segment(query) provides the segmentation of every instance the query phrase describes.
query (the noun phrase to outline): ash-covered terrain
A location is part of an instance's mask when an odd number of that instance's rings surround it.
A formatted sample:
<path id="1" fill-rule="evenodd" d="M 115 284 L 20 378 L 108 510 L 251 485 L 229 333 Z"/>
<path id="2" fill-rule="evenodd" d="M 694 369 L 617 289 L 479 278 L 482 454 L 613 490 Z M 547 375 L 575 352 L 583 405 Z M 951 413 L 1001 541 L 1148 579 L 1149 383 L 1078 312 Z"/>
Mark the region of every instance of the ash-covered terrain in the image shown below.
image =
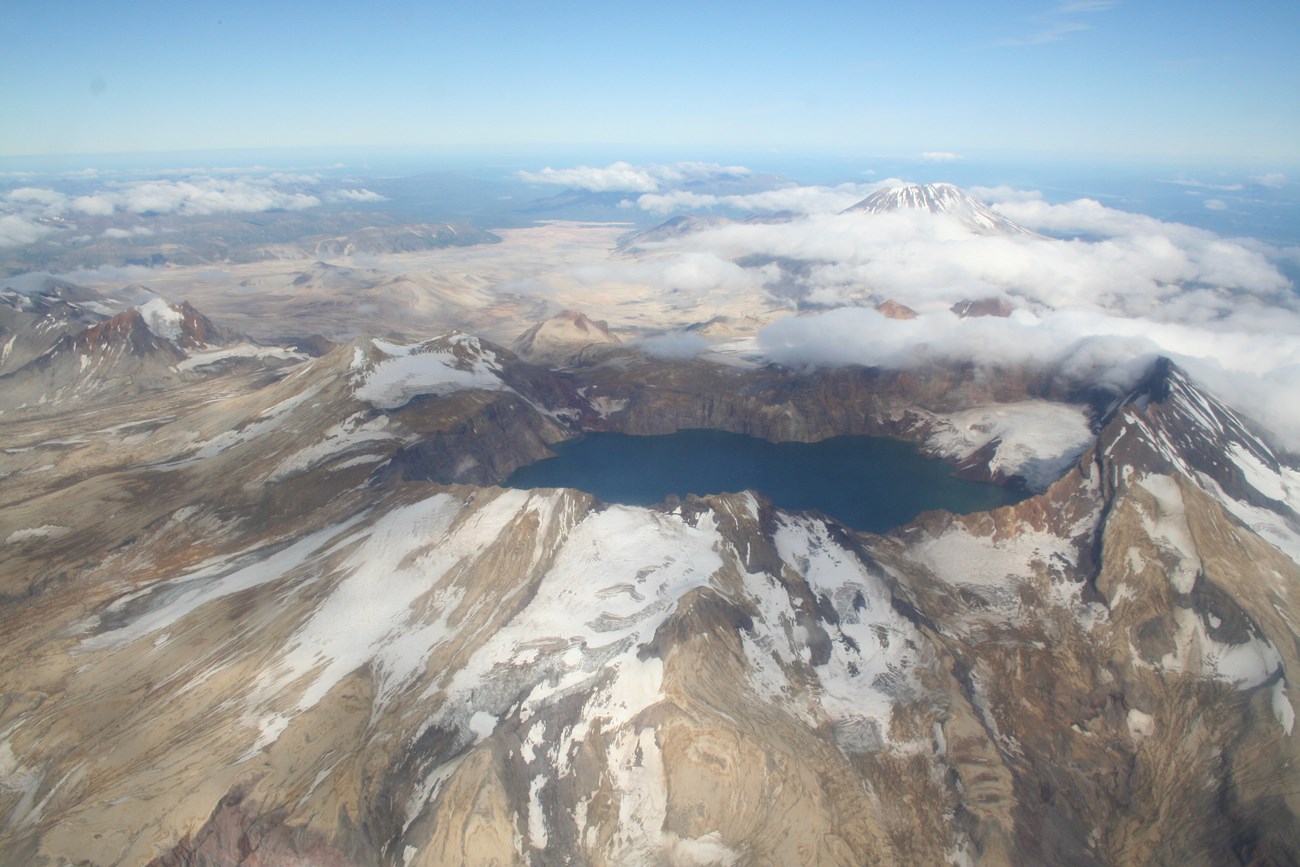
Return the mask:
<path id="1" fill-rule="evenodd" d="M 1284 411 L 1259 419 L 1277 392 L 1223 389 L 1220 368 L 1157 345 L 1114 342 L 1128 321 L 1162 322 L 1117 281 L 1111 323 L 1006 347 L 1006 341 L 1075 318 L 1090 269 L 1127 243 L 1049 237 L 1032 208 L 997 210 L 938 184 L 841 203 L 825 214 L 672 222 L 640 236 L 624 227 L 555 224 L 499 231 L 499 245 L 389 253 L 381 262 L 331 248 L 320 261 L 224 262 L 220 274 L 175 267 L 120 286 L 40 281 L 0 295 L 0 859 L 11 864 L 843 864 L 1286 864 L 1300 861 L 1300 752 L 1294 680 L 1300 665 L 1300 473 Z M 597 430 L 652 435 L 697 427 L 806 443 L 850 433 L 910 440 L 963 474 L 1018 487 L 1026 499 L 987 513 L 928 512 L 882 536 L 853 531 L 823 514 L 779 511 L 758 492 L 713 492 L 650 508 L 608 505 L 577 489 L 510 490 L 499 483 L 561 441 Z M 1290 316 L 1270 275 L 1233 276 L 1188 253 L 1190 277 L 1171 272 L 1151 291 L 1175 304 L 1269 305 Z M 941 248 L 957 258 L 916 260 L 924 280 L 888 271 L 889 260 Z M 1023 271 L 970 278 L 990 249 Z M 1050 252 L 1060 286 L 1029 279 Z"/>

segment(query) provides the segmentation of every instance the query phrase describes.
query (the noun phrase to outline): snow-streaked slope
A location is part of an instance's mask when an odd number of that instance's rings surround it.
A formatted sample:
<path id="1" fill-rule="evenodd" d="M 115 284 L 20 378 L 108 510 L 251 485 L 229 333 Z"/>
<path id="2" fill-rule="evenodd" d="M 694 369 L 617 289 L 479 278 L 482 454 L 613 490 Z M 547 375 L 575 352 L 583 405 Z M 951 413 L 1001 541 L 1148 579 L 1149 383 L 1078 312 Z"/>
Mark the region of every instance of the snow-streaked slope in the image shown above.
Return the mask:
<path id="1" fill-rule="evenodd" d="M 441 395 L 465 389 L 502 390 L 509 388 L 500 379 L 501 368 L 495 354 L 470 335 L 456 333 L 420 343 L 403 345 L 380 340 L 370 341 L 370 352 L 358 345 L 353 361 L 355 392 L 358 398 L 380 409 L 394 409 L 421 395 Z"/>
<path id="2" fill-rule="evenodd" d="M 954 185 L 945 183 L 907 185 L 880 189 L 844 212 L 887 213 L 901 211 L 919 211 L 956 217 L 969 229 L 978 234 L 1029 235 L 1035 234 L 994 211 L 986 205 Z"/>
<path id="3" fill-rule="evenodd" d="M 752 493 L 695 498 L 664 508 L 608 507 L 579 492 L 435 484 L 369 468 L 428 447 L 427 460 L 474 458 L 485 439 L 520 445 L 526 432 L 507 423 L 576 391 L 490 345 L 455 335 L 411 347 L 359 340 L 225 406 L 216 401 L 155 431 L 182 460 L 90 476 L 36 503 L 20 502 L 3 528 L 6 592 L 0 718 L 0 849 L 20 864 L 248 861 L 333 864 L 586 863 L 1226 863 L 1246 836 L 1260 863 L 1287 863 L 1294 813 L 1278 795 L 1292 786 L 1300 569 L 1231 515 L 1223 498 L 1277 515 L 1292 479 L 1228 409 L 1167 366 L 1106 417 L 1096 442 L 1042 494 L 991 512 L 957 516 L 935 511 L 884 536 L 855 533 L 818 516 L 780 512 Z M 1032 441 L 1081 422 L 1077 412 L 1011 404 L 969 421 Z M 741 375 L 726 379 L 726 397 L 744 389 Z"/>
<path id="4" fill-rule="evenodd" d="M 140 312 L 148 328 L 157 336 L 179 345 L 183 333 L 184 317 L 180 309 L 161 298 L 156 298 L 139 307 Z"/>
<path id="5" fill-rule="evenodd" d="M 1084 407 L 1073 405 L 1036 400 L 1007 404 L 995 404 L 940 416 L 926 443 L 926 449 L 940 456 L 961 462 L 992 445 L 993 451 L 986 463 L 994 478 L 1022 477 L 1031 491 L 1043 491 L 1077 461 L 1094 439 Z"/>
<path id="6" fill-rule="evenodd" d="M 925 693 L 912 677 L 922 638 L 894 609 L 884 579 L 817 519 L 780 517 L 772 572 L 744 567 L 759 508 L 750 495 L 717 499 L 688 513 L 624 507 L 593 509 L 589 498 L 575 492 L 459 489 L 359 513 L 286 546 L 240 551 L 119 598 L 83 625 L 74 652 L 88 676 L 113 680 L 114 659 L 154 657 L 175 674 L 144 700 L 161 708 L 183 696 L 192 711 L 234 721 L 226 730 L 203 733 L 210 760 L 234 774 L 283 761 L 330 721 L 321 709 L 362 671 L 372 684 L 367 712 L 377 727 L 367 736 L 409 751 L 434 731 L 444 733 L 438 754 L 418 763 L 392 796 L 406 844 L 419 850 L 429 843 L 426 816 L 456 808 L 451 781 L 476 748 L 509 749 L 529 788 L 528 837 L 515 843 L 521 858 L 531 849 L 560 853 L 575 842 L 614 860 L 656 860 L 695 844 L 663 827 L 671 763 L 645 714 L 670 699 L 671 622 L 692 618 L 708 598 L 746 614 L 738 690 L 770 695 L 790 718 L 815 727 L 828 722 L 837 741 L 847 750 L 917 749 L 916 744 L 889 745 L 892 702 Z M 86 719 L 86 735 L 96 730 L 105 780 L 132 773 L 115 762 L 137 750 L 134 731 L 103 730 Z M 128 798 L 99 805 L 93 821 L 127 829 L 142 820 L 138 805 Z M 318 810 L 339 796 L 330 770 L 340 760 L 323 754 L 313 785 Z M 555 803 L 589 803 L 598 796 L 620 805 L 614 815 L 561 818 Z M 258 612 L 243 621 L 237 644 L 209 627 L 249 604 Z M 46 800 L 50 816 L 73 807 L 67 793 Z M 176 822 L 185 808 L 183 797 L 161 812 Z M 141 853 L 139 838 L 108 860 Z M 698 843 L 703 851 L 727 851 L 721 839 Z"/>

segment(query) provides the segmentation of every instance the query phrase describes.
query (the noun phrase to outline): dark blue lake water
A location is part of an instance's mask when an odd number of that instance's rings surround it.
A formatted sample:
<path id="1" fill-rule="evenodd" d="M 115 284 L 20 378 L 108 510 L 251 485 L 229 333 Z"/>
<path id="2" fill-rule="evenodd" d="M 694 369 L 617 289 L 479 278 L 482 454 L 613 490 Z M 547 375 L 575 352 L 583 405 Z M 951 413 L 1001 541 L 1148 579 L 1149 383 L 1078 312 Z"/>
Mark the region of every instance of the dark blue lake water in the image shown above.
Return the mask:
<path id="1" fill-rule="evenodd" d="M 926 510 L 945 509 L 960 513 L 985 510 L 1018 501 L 1022 497 L 1000 486 L 955 478 L 946 462 L 922 456 L 908 443 L 882 437 L 842 436 L 815 443 L 779 443 L 713 430 L 688 430 L 665 436 L 632 436 L 599 432 L 554 446 L 557 457 L 522 467 L 504 482 L 514 488 L 570 487 L 589 492 L 607 502 L 631 505 L 653 505 L 674 494 L 679 496 L 757 490 L 781 508 L 820 511 L 856 529 L 879 533 L 904 523 Z"/>

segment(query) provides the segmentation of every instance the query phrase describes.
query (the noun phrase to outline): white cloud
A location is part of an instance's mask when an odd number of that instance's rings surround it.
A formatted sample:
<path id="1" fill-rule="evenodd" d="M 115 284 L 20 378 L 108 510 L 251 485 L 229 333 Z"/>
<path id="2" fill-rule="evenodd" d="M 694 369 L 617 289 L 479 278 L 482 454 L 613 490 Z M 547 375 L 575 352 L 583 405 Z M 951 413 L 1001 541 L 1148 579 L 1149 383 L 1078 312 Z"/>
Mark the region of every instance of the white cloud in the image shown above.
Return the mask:
<path id="1" fill-rule="evenodd" d="M 1042 200 L 1042 192 L 1035 190 L 1023 190 L 1004 185 L 993 187 L 977 186 L 967 188 L 972 196 L 986 203 L 1029 201 Z"/>
<path id="2" fill-rule="evenodd" d="M 605 167 L 582 166 L 558 169 L 547 167 L 536 172 L 520 171 L 516 175 L 525 182 L 560 186 L 597 192 L 617 191 L 651 193 L 688 181 L 728 177 L 742 177 L 750 174 L 750 170 L 741 166 L 725 166 L 713 163 L 684 162 L 668 165 L 651 165 L 637 166 L 621 160 Z"/>
<path id="3" fill-rule="evenodd" d="M 30 204 L 56 208 L 63 206 L 68 198 L 63 194 L 54 190 L 43 188 L 24 187 L 11 190 L 5 197 L 8 202 L 19 204 Z"/>
<path id="4" fill-rule="evenodd" d="M 326 194 L 326 200 L 333 202 L 378 202 L 387 200 L 385 196 L 367 189 L 361 188 L 357 189 L 343 189 L 332 191 Z"/>
<path id="5" fill-rule="evenodd" d="M 322 177 L 319 173 L 289 172 L 274 172 L 266 175 L 267 180 L 284 185 L 302 185 L 319 183 Z M 201 171 L 193 174 L 203 174 Z"/>
<path id="6" fill-rule="evenodd" d="M 718 196 L 703 194 L 682 190 L 675 190 L 664 193 L 644 193 L 635 200 L 635 205 L 646 211 L 663 214 L 684 210 L 697 210 L 715 207 L 722 201 Z M 630 206 L 631 200 L 625 200 Z"/>
<path id="7" fill-rule="evenodd" d="M 1205 199 L 1203 203 L 1205 208 L 1218 211 L 1225 210 L 1228 208 L 1227 203 L 1220 199 L 1214 198 L 1208 198 L 1210 199 Z"/>
<path id="8" fill-rule="evenodd" d="M 727 258 L 710 252 L 684 252 L 674 256 L 632 260 L 579 267 L 572 273 L 581 283 L 592 286 L 617 284 L 656 288 L 667 294 L 666 303 L 673 303 L 672 293 L 681 293 L 680 304 L 695 307 L 702 293 L 723 291 L 747 293 L 760 293 L 767 275 L 753 269 L 743 268 Z"/>
<path id="9" fill-rule="evenodd" d="M 614 191 L 649 192 L 659 189 L 660 181 L 642 169 L 621 161 L 604 168 L 582 166 L 564 169 L 544 168 L 537 172 L 519 171 L 518 176 L 526 182 L 555 185 L 597 192 Z"/>
<path id="10" fill-rule="evenodd" d="M 1026 46 L 1039 45 L 1057 41 L 1070 34 L 1091 29 L 1091 25 L 1075 20 L 1066 20 L 1066 16 L 1074 16 L 1101 13 L 1116 6 L 1115 0 L 1067 0 L 1059 3 L 1045 14 L 1037 17 L 1043 23 L 1038 30 L 1024 37 L 1003 39 L 999 44 L 1003 46 Z"/>
<path id="11" fill-rule="evenodd" d="M 1066 22 L 1052 24 L 1024 37 L 1004 39 L 1000 44 L 1004 46 L 1023 46 L 1038 45 L 1058 41 L 1069 34 L 1090 29 L 1089 25 L 1078 22 Z"/>
<path id="12" fill-rule="evenodd" d="M 50 229 L 18 215 L 0 215 L 0 247 L 11 246 L 19 246 L 32 243 L 49 233 Z"/>
<path id="13" fill-rule="evenodd" d="M 1067 0 L 1058 4 L 1053 11 L 1058 14 L 1067 14 L 1088 13 L 1105 11 L 1115 6 L 1118 0 Z"/>
<path id="14" fill-rule="evenodd" d="M 1243 190 L 1246 185 L 1239 183 L 1218 183 L 1206 182 L 1196 179 L 1180 177 L 1176 179 L 1160 181 L 1164 183 L 1200 189 L 1206 189 L 1224 192 L 1234 192 Z"/>
<path id="15" fill-rule="evenodd" d="M 1285 186 L 1288 180 L 1286 175 L 1280 172 L 1273 172 L 1257 176 L 1252 176 L 1251 180 L 1255 183 L 1261 186 L 1272 189 L 1279 189 Z"/>
<path id="16" fill-rule="evenodd" d="M 1020 310 L 1008 318 L 988 317 L 961 319 L 949 311 L 934 311 L 906 321 L 889 319 L 871 309 L 841 308 L 821 314 L 782 319 L 759 332 L 759 347 L 768 358 L 790 365 L 836 366 L 848 363 L 891 368 L 919 367 L 936 362 L 972 361 L 989 367 L 1027 365 L 1057 373 L 1074 381 L 1101 382 L 1119 390 L 1132 384 L 1156 355 L 1168 355 L 1241 411 L 1270 428 L 1287 449 L 1300 449 L 1300 405 L 1282 398 L 1300 385 L 1300 318 L 1289 312 L 1281 315 L 1282 322 L 1182 324 L 1078 310 L 1053 311 L 1040 317 Z"/>
<path id="17" fill-rule="evenodd" d="M 1000 207 L 1013 218 L 1034 228 L 1056 229 L 1103 237 L 1101 241 L 1067 241 L 1044 237 L 975 236 L 955 218 L 919 213 L 817 215 L 782 223 L 733 223 L 698 230 L 655 246 L 658 251 L 710 255 L 731 259 L 755 255 L 811 262 L 804 282 L 830 299 L 847 287 L 860 296 L 862 290 L 909 305 L 948 304 L 966 298 L 1002 294 L 1032 308 L 1083 306 L 1142 315 L 1193 283 L 1218 289 L 1216 310 L 1233 304 L 1232 293 L 1246 292 L 1269 296 L 1289 291 L 1289 284 L 1263 249 L 1222 239 L 1209 232 L 1107 209 L 1093 202 L 1051 205 L 1034 199 Z"/>
<path id="18" fill-rule="evenodd" d="M 113 214 L 116 208 L 114 201 L 107 196 L 97 194 L 80 196 L 73 199 L 70 204 L 70 209 L 87 215 L 98 216 L 108 216 Z"/>
<path id="19" fill-rule="evenodd" d="M 102 235 L 107 238 L 114 239 L 125 239 L 135 237 L 145 237 L 154 235 L 153 230 L 145 226 L 134 226 L 127 229 L 112 227 L 105 229 Z"/>
<path id="20" fill-rule="evenodd" d="M 5 200 L 11 209 L 41 209 L 45 215 L 76 214 L 91 216 L 111 216 L 117 213 L 202 215 L 266 211 L 275 209 L 296 210 L 320 205 L 320 199 L 311 194 L 281 187 L 269 179 L 229 179 L 198 177 L 184 180 L 146 180 L 123 183 L 85 195 L 72 196 L 50 189 L 28 187 L 15 189 L 6 194 Z M 365 190 L 344 190 L 339 194 L 352 199 L 376 195 Z"/>
<path id="21" fill-rule="evenodd" d="M 890 181 L 867 184 L 843 184 L 836 186 L 790 186 L 748 194 L 724 195 L 703 194 L 685 190 L 673 190 L 662 193 L 646 193 L 637 198 L 636 203 L 641 209 L 662 214 L 684 211 L 706 209 L 722 206 L 738 210 L 768 213 L 787 212 L 798 214 L 837 213 L 856 203 Z"/>
<path id="22" fill-rule="evenodd" d="M 120 189 L 74 200 L 73 208 L 88 213 L 104 213 L 105 208 L 137 214 L 157 214 L 208 215 L 221 213 L 261 212 L 271 210 L 298 210 L 319 205 L 321 200 L 313 195 L 279 189 L 272 182 L 249 179 L 194 178 L 180 181 L 146 181 L 130 184 Z"/>
<path id="23" fill-rule="evenodd" d="M 200 175 L 183 179 L 153 178 L 112 183 L 90 193 L 78 195 L 44 187 L 18 187 L 0 195 L 0 218 L 5 218 L 4 245 L 13 246 L 29 243 L 47 234 L 50 227 L 39 224 L 41 218 L 63 220 L 62 225 L 72 226 L 79 217 L 112 217 L 119 214 L 201 216 L 226 213 L 246 213 L 276 210 L 299 210 L 321 205 L 321 198 L 314 192 L 317 175 L 277 173 L 266 177 L 214 177 Z M 321 194 L 333 201 L 381 201 L 381 195 L 361 188 L 329 191 Z M 144 235 L 140 227 L 109 226 L 110 232 L 95 226 L 93 230 L 102 237 L 119 238 Z M 93 173 L 78 172 L 78 180 L 94 177 Z M 74 242 L 90 238 L 80 235 L 65 238 Z"/>
<path id="24" fill-rule="evenodd" d="M 939 360 L 1044 365 L 1069 376 L 1121 386 L 1143 371 L 1156 354 L 1168 354 L 1239 409 L 1275 430 L 1286 447 L 1300 450 L 1300 404 L 1291 398 L 1300 382 L 1300 301 L 1278 264 L 1300 256 L 1253 240 L 1225 239 L 1209 231 L 1110 208 L 1088 199 L 1052 205 L 1034 191 L 987 187 L 974 191 L 1021 225 L 1070 237 L 974 235 L 955 218 L 924 213 L 840 214 L 828 211 L 780 222 L 731 222 L 705 226 L 656 244 L 652 255 L 625 266 L 650 286 L 674 287 L 701 305 L 719 291 L 764 291 L 774 304 L 796 298 L 805 311 L 823 307 L 825 312 L 779 320 L 759 332 L 759 348 L 768 358 L 790 364 L 916 366 Z M 948 310 L 956 300 L 1003 297 L 1017 309 L 1010 318 L 959 318 Z M 920 312 L 915 321 L 890 320 L 869 309 L 887 297 Z M 778 264 L 735 270 L 734 261 L 751 255 L 774 262 L 802 261 L 797 271 L 780 271 Z"/>
<path id="25" fill-rule="evenodd" d="M 947 151 L 927 151 L 920 154 L 920 158 L 925 161 L 930 162 L 943 163 L 960 161 L 966 158 L 958 153 Z"/>

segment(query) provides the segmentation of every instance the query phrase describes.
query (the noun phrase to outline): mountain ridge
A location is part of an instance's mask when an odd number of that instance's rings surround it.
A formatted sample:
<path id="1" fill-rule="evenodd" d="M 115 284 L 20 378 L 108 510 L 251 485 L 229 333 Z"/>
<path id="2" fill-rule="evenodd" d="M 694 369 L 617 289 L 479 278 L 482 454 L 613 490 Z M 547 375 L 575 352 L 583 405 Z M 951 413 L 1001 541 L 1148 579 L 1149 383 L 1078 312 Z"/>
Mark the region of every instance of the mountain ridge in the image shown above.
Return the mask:
<path id="1" fill-rule="evenodd" d="M 465 333 L 408 343 L 362 338 L 238 398 L 238 413 L 215 403 L 157 429 L 155 450 L 177 448 L 179 460 L 84 478 L 24 505 L 9 578 L 50 584 L 12 597 L 6 648 L 36 648 L 38 681 L 6 651 L 0 685 L 22 684 L 28 700 L 0 708 L 14 787 L 0 791 L 0 846 L 31 863 L 85 856 L 90 838 L 99 863 L 229 862 L 256 842 L 258 858 L 426 865 L 495 859 L 501 863 L 950 863 L 1283 863 L 1300 855 L 1291 771 L 1299 758 L 1289 677 L 1300 665 L 1290 617 L 1300 609 L 1300 566 L 1232 515 L 1207 481 L 1197 450 L 1222 429 L 1255 456 L 1219 402 L 1166 361 L 1110 409 L 1089 447 L 1042 493 L 996 511 L 963 515 L 935 511 L 882 536 L 854 532 L 820 515 L 781 511 L 753 493 L 708 495 L 650 509 L 602 504 L 578 490 L 507 491 L 490 483 L 540 442 L 610 425 L 643 432 L 699 422 L 814 434 L 829 425 L 912 424 L 901 412 L 951 391 L 943 370 L 897 383 L 881 370 L 810 374 L 704 369 L 702 361 L 648 368 L 626 362 L 556 373 Z M 1033 381 L 1001 377 L 1002 395 L 1026 398 Z M 73 503 L 95 518 L 60 534 Z M 832 423 L 815 416 L 813 404 L 837 410 Z M 124 487 L 136 496 L 104 509 Z"/>

